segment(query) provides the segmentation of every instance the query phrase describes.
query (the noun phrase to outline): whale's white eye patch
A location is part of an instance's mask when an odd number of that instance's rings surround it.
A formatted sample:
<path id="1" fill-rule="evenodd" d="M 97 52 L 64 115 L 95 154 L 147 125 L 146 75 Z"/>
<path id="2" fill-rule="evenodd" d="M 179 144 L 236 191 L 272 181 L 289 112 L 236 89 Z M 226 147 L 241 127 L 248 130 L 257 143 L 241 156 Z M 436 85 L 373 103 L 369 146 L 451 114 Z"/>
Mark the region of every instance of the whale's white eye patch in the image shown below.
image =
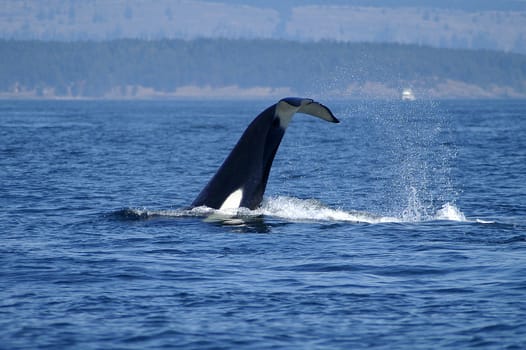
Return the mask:
<path id="1" fill-rule="evenodd" d="M 242 189 L 238 189 L 229 195 L 223 203 L 219 209 L 219 210 L 223 211 L 224 210 L 235 209 L 239 208 L 243 196 L 243 192 Z"/>

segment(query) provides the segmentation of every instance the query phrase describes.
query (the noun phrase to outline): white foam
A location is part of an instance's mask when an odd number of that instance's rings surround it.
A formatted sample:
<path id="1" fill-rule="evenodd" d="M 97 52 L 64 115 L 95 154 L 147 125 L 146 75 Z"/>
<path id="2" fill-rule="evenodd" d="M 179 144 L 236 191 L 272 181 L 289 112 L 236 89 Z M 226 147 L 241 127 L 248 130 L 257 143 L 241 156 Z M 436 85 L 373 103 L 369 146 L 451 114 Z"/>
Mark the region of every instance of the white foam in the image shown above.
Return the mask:
<path id="1" fill-rule="evenodd" d="M 448 221 L 465 222 L 469 221 L 461 211 L 460 209 L 450 202 L 446 202 L 440 209 L 433 208 L 427 201 L 422 198 L 422 194 L 414 187 L 410 187 L 408 194 L 407 203 L 400 215 L 402 222 L 412 222 L 416 223 L 421 222 L 426 222 L 440 220 Z"/>
<path id="2" fill-rule="evenodd" d="M 140 219 L 145 219 L 159 217 L 177 217 L 200 216 L 210 215 L 216 210 L 203 206 L 190 209 L 170 209 L 152 210 L 144 208 L 128 208 L 124 210 L 117 212 L 121 215 L 128 217 Z"/>
<path id="3" fill-rule="evenodd" d="M 400 219 L 393 217 L 378 216 L 370 213 L 329 208 L 316 200 L 310 199 L 301 199 L 290 197 L 278 196 L 280 197 L 272 197 L 265 200 L 261 208 L 257 210 L 263 215 L 280 218 L 293 221 L 325 221 L 348 222 L 380 223 L 395 222 L 400 222 Z"/>
<path id="4" fill-rule="evenodd" d="M 495 224 L 496 222 L 497 221 L 488 220 L 476 219 L 475 222 L 481 224 Z"/>
<path id="5" fill-rule="evenodd" d="M 451 221 L 466 222 L 468 221 L 463 213 L 453 204 L 448 202 L 443 205 L 442 208 L 437 211 L 435 216 L 435 220 L 446 220 Z"/>
<path id="6" fill-rule="evenodd" d="M 214 221 L 235 220 L 245 218 L 264 216 L 298 222 L 348 222 L 376 224 L 381 223 L 414 223 L 441 220 L 461 222 L 470 222 L 460 210 L 452 203 L 446 203 L 433 215 L 422 215 L 422 209 L 417 208 L 416 203 L 411 203 L 410 208 L 406 208 L 398 217 L 377 215 L 372 213 L 359 211 L 350 211 L 338 208 L 331 208 L 314 199 L 304 199 L 282 196 L 265 198 L 261 207 L 255 210 L 250 210 L 245 208 L 217 210 L 202 206 L 190 209 L 158 210 L 136 209 L 127 209 L 131 214 L 139 218 L 150 218 L 162 216 L 175 217 L 186 217 L 190 216 L 199 217 L 206 216 L 208 221 Z M 481 220 L 475 222 L 489 223 Z"/>
<path id="7" fill-rule="evenodd" d="M 256 211 L 263 215 L 285 219 L 293 221 L 326 221 L 376 223 L 413 223 L 440 220 L 463 222 L 468 222 L 464 214 L 452 203 L 446 203 L 433 215 L 427 215 L 425 210 L 418 207 L 419 202 L 411 202 L 409 206 L 401 213 L 400 217 L 390 216 L 382 216 L 367 212 L 353 211 L 348 211 L 341 209 L 330 208 L 315 200 L 311 199 L 304 200 L 296 198 L 279 196 L 266 199 L 261 208 Z"/>

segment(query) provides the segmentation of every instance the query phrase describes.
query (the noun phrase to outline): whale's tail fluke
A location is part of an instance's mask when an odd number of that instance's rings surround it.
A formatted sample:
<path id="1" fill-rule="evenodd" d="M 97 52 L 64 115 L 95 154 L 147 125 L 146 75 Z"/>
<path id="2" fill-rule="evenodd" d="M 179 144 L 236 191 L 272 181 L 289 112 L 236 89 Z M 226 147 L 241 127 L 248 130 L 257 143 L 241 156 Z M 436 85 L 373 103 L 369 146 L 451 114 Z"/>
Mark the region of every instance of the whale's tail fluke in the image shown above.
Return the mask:
<path id="1" fill-rule="evenodd" d="M 340 122 L 326 106 L 307 98 L 288 97 L 269 107 L 255 118 L 247 128 L 234 148 L 213 177 L 192 203 L 192 207 L 205 206 L 216 209 L 231 209 L 241 207 L 252 209 L 258 207 L 261 203 L 274 157 L 284 134 L 294 114 L 298 112 L 314 116 L 333 123 Z"/>
<path id="2" fill-rule="evenodd" d="M 330 109 L 326 107 L 326 106 L 311 99 L 307 98 L 288 97 L 283 99 L 278 102 L 278 109 L 280 108 L 279 106 L 285 104 L 295 107 L 300 107 L 297 109 L 297 113 L 302 113 L 317 117 L 327 121 L 335 123 L 339 123 L 339 121 L 333 114 Z"/>

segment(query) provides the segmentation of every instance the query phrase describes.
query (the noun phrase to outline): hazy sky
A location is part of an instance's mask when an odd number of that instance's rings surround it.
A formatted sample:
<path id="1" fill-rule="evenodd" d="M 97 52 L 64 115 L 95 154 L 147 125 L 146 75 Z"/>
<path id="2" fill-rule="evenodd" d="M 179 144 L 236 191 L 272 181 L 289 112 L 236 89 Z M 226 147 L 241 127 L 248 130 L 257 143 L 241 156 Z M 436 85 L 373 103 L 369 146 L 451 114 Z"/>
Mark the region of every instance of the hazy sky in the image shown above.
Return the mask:
<path id="1" fill-rule="evenodd" d="M 526 0 L 429 0 L 425 1 L 409 0 L 331 0 L 327 1 L 311 0 L 294 0 L 288 1 L 272 0 L 224 1 L 158 0 L 154 1 L 132 0 L 0 0 L 0 37 L 5 38 L 49 40 L 106 40 L 120 38 L 141 38 L 145 39 L 217 37 L 236 38 L 274 38 L 305 41 L 328 40 L 355 42 L 391 42 L 457 48 L 479 49 L 484 48 L 522 53 L 526 54 Z"/>
<path id="2" fill-rule="evenodd" d="M 232 1 L 224 1 L 233 4 L 246 4 L 254 6 L 280 8 L 294 7 L 314 4 L 319 5 L 359 6 L 374 7 L 389 7 L 393 8 L 406 7 L 422 7 L 448 9 L 454 9 L 470 11 L 484 11 L 489 10 L 512 11 L 526 11 L 526 0 L 329 0 L 325 1 L 319 0 L 291 0 L 287 1 L 273 0 L 248 0 L 244 1 L 240 0 L 234 0 Z"/>

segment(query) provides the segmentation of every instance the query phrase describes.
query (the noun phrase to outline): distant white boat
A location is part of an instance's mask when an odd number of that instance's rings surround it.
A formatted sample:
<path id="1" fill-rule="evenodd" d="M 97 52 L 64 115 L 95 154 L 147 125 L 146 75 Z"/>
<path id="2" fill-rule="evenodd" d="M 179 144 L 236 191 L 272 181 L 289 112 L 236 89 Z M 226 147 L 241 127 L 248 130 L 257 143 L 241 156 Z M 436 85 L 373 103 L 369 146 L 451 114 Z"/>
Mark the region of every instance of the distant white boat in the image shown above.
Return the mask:
<path id="1" fill-rule="evenodd" d="M 403 90 L 402 95 L 402 100 L 405 101 L 413 101 L 415 100 L 415 96 L 412 90 L 413 89 L 407 88 Z"/>

